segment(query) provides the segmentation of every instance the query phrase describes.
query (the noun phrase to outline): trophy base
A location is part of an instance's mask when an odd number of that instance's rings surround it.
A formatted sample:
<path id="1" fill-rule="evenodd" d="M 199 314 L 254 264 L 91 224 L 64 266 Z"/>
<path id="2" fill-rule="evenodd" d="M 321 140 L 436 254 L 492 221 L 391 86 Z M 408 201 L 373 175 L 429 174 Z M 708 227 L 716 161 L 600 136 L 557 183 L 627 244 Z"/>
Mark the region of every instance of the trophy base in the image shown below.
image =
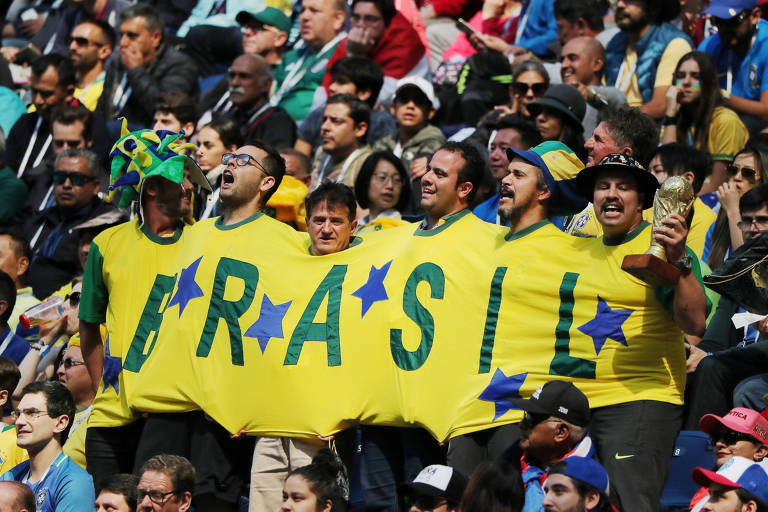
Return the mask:
<path id="1" fill-rule="evenodd" d="M 653 286 L 671 285 L 675 285 L 681 276 L 681 272 L 677 267 L 650 254 L 640 254 L 638 255 L 626 255 L 622 263 L 622 270 Z"/>

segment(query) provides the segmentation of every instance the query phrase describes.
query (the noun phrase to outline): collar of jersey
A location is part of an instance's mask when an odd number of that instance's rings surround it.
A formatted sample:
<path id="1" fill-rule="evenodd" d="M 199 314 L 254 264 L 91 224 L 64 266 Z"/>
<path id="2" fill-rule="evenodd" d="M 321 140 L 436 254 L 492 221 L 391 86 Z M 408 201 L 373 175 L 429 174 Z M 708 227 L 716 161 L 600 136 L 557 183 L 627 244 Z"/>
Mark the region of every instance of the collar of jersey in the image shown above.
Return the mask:
<path id="1" fill-rule="evenodd" d="M 139 228 L 145 236 L 151 240 L 151 241 L 161 245 L 169 245 L 175 243 L 180 237 L 183 230 L 183 226 L 179 226 L 172 235 L 168 236 L 160 236 L 155 233 L 150 229 L 146 223 L 143 223 Z"/>
<path id="2" fill-rule="evenodd" d="M 263 211 L 259 211 L 243 220 L 233 224 L 229 225 L 223 225 L 223 216 L 218 217 L 215 221 L 215 227 L 220 230 L 230 230 L 235 229 L 243 225 L 251 222 L 258 219 L 263 215 Z"/>
<path id="3" fill-rule="evenodd" d="M 523 237 L 551 223 L 548 219 L 544 219 L 514 233 L 507 233 L 504 237 L 506 241 L 513 241 Z"/>
<path id="4" fill-rule="evenodd" d="M 451 225 L 466 215 L 471 211 L 467 208 L 453 214 L 446 216 L 438 221 L 438 225 L 433 228 L 428 230 L 420 227 L 414 232 L 414 236 L 432 236 L 437 234 L 446 229 Z"/>
<path id="5" fill-rule="evenodd" d="M 635 229 L 624 235 L 620 237 L 610 238 L 603 236 L 603 241 L 604 245 L 609 246 L 616 246 L 621 245 L 630 241 L 637 237 L 650 223 L 644 220 L 635 228 Z"/>

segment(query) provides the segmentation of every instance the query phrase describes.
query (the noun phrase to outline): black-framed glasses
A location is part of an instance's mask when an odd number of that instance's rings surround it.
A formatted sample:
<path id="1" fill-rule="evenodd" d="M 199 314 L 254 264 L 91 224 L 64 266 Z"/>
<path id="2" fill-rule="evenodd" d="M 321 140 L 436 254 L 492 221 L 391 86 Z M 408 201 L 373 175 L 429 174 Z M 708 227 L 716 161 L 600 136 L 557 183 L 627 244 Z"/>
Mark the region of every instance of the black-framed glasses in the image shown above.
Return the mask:
<path id="1" fill-rule="evenodd" d="M 512 86 L 514 93 L 520 96 L 525 96 L 530 88 L 535 96 L 542 96 L 546 91 L 548 87 L 546 83 L 543 82 L 539 83 L 529 84 L 522 82 L 514 82 Z"/>
<path id="2" fill-rule="evenodd" d="M 62 365 L 63 365 L 65 369 L 70 369 L 74 366 L 86 365 L 85 361 L 72 359 L 73 358 L 67 357 L 69 358 L 64 358 L 62 361 Z"/>
<path id="3" fill-rule="evenodd" d="M 25 409 L 17 409 L 12 411 L 11 415 L 14 420 L 17 420 L 23 415 L 29 419 L 35 420 L 44 415 L 49 415 L 48 411 L 41 411 L 34 408 L 29 408 Z"/>
<path id="4" fill-rule="evenodd" d="M 137 503 L 141 503 L 145 496 L 149 497 L 150 501 L 158 505 L 163 505 L 167 502 L 171 495 L 176 494 L 176 491 L 172 490 L 173 491 L 164 492 L 157 490 L 149 490 L 138 488 L 137 491 Z"/>
<path id="5" fill-rule="evenodd" d="M 221 161 L 223 165 L 228 166 L 230 162 L 234 161 L 237 167 L 242 167 L 247 165 L 250 163 L 258 167 L 263 172 L 267 175 L 269 174 L 264 167 L 258 160 L 251 156 L 247 154 L 223 153 Z"/>
<path id="6" fill-rule="evenodd" d="M 67 39 L 70 46 L 73 42 L 78 46 L 84 46 L 93 45 L 99 47 L 106 45 L 100 42 L 90 40 L 84 37 L 78 37 L 74 36 Z"/>
<path id="7" fill-rule="evenodd" d="M 541 413 L 537 413 L 525 412 L 523 419 L 520 422 L 520 428 L 527 430 L 531 430 L 537 425 L 546 421 L 550 418 L 550 415 Z"/>
<path id="8" fill-rule="evenodd" d="M 65 296 L 64 301 L 70 300 L 69 301 L 71 307 L 76 307 L 80 303 L 81 293 L 81 292 L 77 291 L 79 292 L 73 292 Z"/>
<path id="9" fill-rule="evenodd" d="M 731 446 L 740 441 L 749 441 L 753 443 L 758 443 L 759 441 L 751 435 L 735 431 L 729 429 L 727 430 L 722 430 L 710 435 L 711 441 L 714 446 L 718 441 L 722 441 L 727 446 Z"/>
<path id="10" fill-rule="evenodd" d="M 433 510 L 447 503 L 447 500 L 443 497 L 439 496 L 417 495 L 413 495 L 408 500 L 408 506 L 411 507 L 415 505 L 419 509 L 424 511 Z"/>
<path id="11" fill-rule="evenodd" d="M 755 183 L 757 175 L 757 171 L 753 168 L 747 167 L 739 167 L 731 163 L 727 168 L 727 172 L 729 176 L 733 177 L 740 173 L 744 179 L 751 183 Z"/>
<path id="12" fill-rule="evenodd" d="M 768 230 L 768 216 L 759 216 L 751 217 L 753 216 L 742 215 L 742 220 L 737 223 L 738 227 L 743 231 L 749 231 L 753 225 L 759 230 Z"/>
<path id="13" fill-rule="evenodd" d="M 53 176 L 53 183 L 56 185 L 62 185 L 69 179 L 73 186 L 82 186 L 86 183 L 93 180 L 94 178 L 79 172 L 54 171 Z"/>

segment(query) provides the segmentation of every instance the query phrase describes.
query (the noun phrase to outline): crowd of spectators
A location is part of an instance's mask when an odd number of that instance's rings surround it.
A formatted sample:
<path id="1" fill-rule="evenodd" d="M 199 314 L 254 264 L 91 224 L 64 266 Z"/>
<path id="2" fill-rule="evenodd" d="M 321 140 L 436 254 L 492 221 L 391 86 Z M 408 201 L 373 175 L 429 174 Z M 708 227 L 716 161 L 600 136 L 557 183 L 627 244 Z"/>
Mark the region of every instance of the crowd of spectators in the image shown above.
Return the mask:
<path id="1" fill-rule="evenodd" d="M 690 500 L 690 510 L 764 512 L 768 510 L 768 313 L 705 288 L 701 279 L 768 236 L 768 18 L 756 0 L 308 0 L 13 0 L 0 6 L 4 18 L 0 51 L 0 396 L 0 511 L 104 510 L 397 511 L 658 511 L 678 432 L 699 430 L 710 437 L 716 461 L 685 476 L 701 487 Z M 405 226 L 428 231 L 456 221 L 468 210 L 484 222 L 509 227 L 508 239 L 545 244 L 562 236 L 586 238 L 583 248 L 620 273 L 621 256 L 643 252 L 652 236 L 681 275 L 674 285 L 607 290 L 648 314 L 643 352 L 633 364 L 645 372 L 632 387 L 660 378 L 685 383 L 683 406 L 673 398 L 641 399 L 595 408 L 572 381 L 552 379 L 529 397 L 508 399 L 526 414 L 521 422 L 460 435 L 441 445 L 421 429 L 364 424 L 327 438 L 255 437 L 229 433 L 202 412 L 140 414 L 107 390 L 131 385 L 118 372 L 129 356 L 123 328 L 139 321 L 125 312 L 142 287 L 122 270 L 139 253 L 148 273 L 183 249 L 177 241 L 194 222 L 216 217 L 221 229 L 235 229 L 263 213 L 308 234 L 313 257 L 340 252 L 380 230 Z M 151 129 L 160 138 L 179 133 L 184 177 L 151 176 L 136 184 L 137 199 L 129 204 L 107 201 L 117 143 L 126 130 Z M 653 196 L 672 176 L 688 181 L 696 197 L 690 214 L 653 219 Z M 55 319 L 31 320 L 24 313 L 41 304 L 60 311 Z"/>

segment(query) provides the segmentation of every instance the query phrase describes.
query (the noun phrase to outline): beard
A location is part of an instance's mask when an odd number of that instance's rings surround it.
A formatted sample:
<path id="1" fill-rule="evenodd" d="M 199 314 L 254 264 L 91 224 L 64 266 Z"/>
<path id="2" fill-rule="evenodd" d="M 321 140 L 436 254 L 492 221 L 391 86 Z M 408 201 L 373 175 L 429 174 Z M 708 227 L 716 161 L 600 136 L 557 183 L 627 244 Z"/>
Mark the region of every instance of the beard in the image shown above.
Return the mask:
<path id="1" fill-rule="evenodd" d="M 638 31 L 646 26 L 650 23 L 649 16 L 645 13 L 636 18 L 632 17 L 631 14 L 628 18 L 630 19 L 622 18 L 619 21 L 617 18 L 616 24 L 622 31 L 629 32 L 633 32 Z"/>

